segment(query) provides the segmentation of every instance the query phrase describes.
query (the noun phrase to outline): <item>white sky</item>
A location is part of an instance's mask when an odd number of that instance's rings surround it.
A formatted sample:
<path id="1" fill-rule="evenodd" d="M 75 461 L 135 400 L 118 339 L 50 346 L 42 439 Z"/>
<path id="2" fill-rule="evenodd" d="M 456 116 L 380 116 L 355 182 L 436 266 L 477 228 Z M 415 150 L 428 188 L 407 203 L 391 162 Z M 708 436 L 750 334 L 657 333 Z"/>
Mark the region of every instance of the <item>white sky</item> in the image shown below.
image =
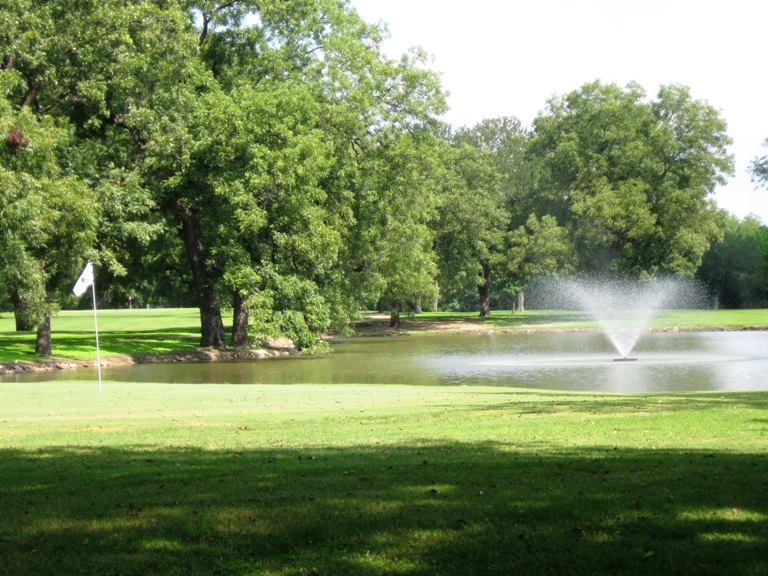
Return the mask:
<path id="1" fill-rule="evenodd" d="M 635 80 L 654 98 L 660 84 L 676 83 L 690 86 L 693 97 L 713 104 L 727 122 L 735 163 L 735 176 L 715 193 L 718 205 L 741 218 L 752 212 L 768 225 L 768 190 L 755 188 L 747 171 L 752 158 L 768 153 L 762 143 L 768 136 L 768 76 L 766 69 L 768 2 L 761 0 L 475 0 L 350 0 L 351 4 L 367 22 L 384 22 L 391 33 L 384 50 L 394 57 L 417 45 L 425 49 L 433 59 L 431 68 L 441 74 L 450 109 L 444 119 L 456 126 L 472 125 L 487 117 L 515 116 L 529 125 L 553 94 L 564 94 L 596 79 L 623 85 Z"/>

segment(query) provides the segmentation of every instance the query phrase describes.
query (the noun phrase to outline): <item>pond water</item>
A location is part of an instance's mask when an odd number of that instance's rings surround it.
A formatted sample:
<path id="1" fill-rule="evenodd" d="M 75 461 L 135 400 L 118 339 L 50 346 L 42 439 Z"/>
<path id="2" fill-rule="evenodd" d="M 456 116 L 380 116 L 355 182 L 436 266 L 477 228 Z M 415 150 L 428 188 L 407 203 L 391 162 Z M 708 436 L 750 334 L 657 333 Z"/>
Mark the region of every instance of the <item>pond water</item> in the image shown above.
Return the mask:
<path id="1" fill-rule="evenodd" d="M 695 333 L 653 333 L 644 335 L 633 353 L 637 362 L 614 362 L 615 353 L 605 337 L 598 333 L 555 333 L 464 335 L 423 335 L 353 338 L 334 343 L 335 354 L 319 357 L 282 358 L 253 362 L 174 364 L 150 364 L 104 369 L 103 376 L 106 380 L 181 383 L 258 383 L 271 384 L 324 383 L 344 384 L 367 383 L 435 385 L 489 385 L 556 390 L 622 392 L 654 392 L 722 390 L 735 391 L 768 390 L 768 332 L 699 332 Z M 16 380 L 78 380 L 96 378 L 95 370 L 77 370 L 9 378 Z"/>

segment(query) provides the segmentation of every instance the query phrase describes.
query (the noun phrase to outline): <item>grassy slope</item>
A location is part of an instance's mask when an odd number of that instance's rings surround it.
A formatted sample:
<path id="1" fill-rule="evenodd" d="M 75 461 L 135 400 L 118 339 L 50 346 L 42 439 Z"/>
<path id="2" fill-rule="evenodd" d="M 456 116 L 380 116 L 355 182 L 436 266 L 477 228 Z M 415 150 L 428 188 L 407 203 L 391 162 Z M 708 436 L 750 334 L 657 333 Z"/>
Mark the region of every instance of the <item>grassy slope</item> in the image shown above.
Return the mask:
<path id="1" fill-rule="evenodd" d="M 125 354 L 130 355 L 177 352 L 194 347 L 199 341 L 199 316 L 196 309 L 140 309 L 136 310 L 99 310 L 99 320 L 101 347 L 103 356 Z M 469 322 L 496 329 L 596 329 L 597 325 L 585 313 L 564 311 L 532 311 L 521 313 L 506 311 L 494 311 L 490 319 L 480 320 L 475 313 L 424 313 L 411 318 L 421 321 L 420 331 L 431 322 Z M 654 319 L 652 326 L 658 328 L 724 329 L 768 328 L 768 309 L 756 310 L 697 310 L 663 311 Z M 52 322 L 54 354 L 59 357 L 81 360 L 95 358 L 92 311 L 63 311 L 56 315 Z M 0 363 L 17 360 L 34 361 L 34 333 L 14 333 L 13 315 L 3 312 L 0 316 Z M 409 330 L 409 319 L 404 317 L 404 329 Z"/>
<path id="2" fill-rule="evenodd" d="M 1 384 L 0 418 L 0 574 L 344 574 L 357 575 L 392 574 L 768 574 L 768 394 L 697 394 L 654 396 L 624 396 L 541 393 L 495 388 L 446 388 L 395 386 L 266 386 L 106 384 L 103 398 L 92 383 Z"/>

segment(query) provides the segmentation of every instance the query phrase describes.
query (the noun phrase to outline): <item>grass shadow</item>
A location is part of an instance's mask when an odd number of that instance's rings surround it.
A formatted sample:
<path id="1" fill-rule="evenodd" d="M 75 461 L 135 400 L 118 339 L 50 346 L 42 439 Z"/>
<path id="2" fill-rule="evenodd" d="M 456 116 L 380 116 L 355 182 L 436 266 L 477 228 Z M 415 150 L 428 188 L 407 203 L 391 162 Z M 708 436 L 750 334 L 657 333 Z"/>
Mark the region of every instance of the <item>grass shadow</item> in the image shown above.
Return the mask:
<path id="1" fill-rule="evenodd" d="M 731 409 L 768 410 L 768 394 L 762 391 L 754 392 L 649 394 L 637 395 L 612 395 L 607 402 L 605 396 L 595 396 L 591 394 L 576 394 L 554 399 L 549 391 L 538 392 L 529 390 L 519 391 L 495 391 L 491 394 L 497 397 L 507 395 L 511 398 L 508 402 L 495 403 L 491 406 L 478 406 L 474 409 L 485 411 L 502 411 L 506 410 L 519 414 L 585 413 L 596 414 L 612 414 L 620 412 L 633 413 L 673 413 L 678 410 L 685 412 L 701 412 L 721 410 L 724 406 Z"/>
<path id="2" fill-rule="evenodd" d="M 641 450 L 516 451 L 497 443 L 427 443 L 421 446 L 234 450 L 206 450 L 144 446 L 125 449 L 83 447 L 0 451 L 0 572 L 10 574 L 280 574 L 374 575 L 557 574 L 768 574 L 768 455 Z M 232 434 L 249 434 L 247 427 L 237 427 Z"/>

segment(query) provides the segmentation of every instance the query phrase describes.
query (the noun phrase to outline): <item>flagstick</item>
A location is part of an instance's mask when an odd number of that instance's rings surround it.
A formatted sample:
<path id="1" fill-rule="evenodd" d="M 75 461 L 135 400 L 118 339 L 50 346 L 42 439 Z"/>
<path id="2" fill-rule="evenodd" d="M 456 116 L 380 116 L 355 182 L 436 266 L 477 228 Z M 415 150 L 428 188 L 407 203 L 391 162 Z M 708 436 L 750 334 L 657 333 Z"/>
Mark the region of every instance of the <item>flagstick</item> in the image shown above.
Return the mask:
<path id="1" fill-rule="evenodd" d="M 97 312 L 96 301 L 95 278 L 95 273 L 92 283 L 92 290 L 93 304 L 94 318 L 95 332 L 96 344 L 97 366 L 99 393 L 102 396 L 102 381 L 101 370 L 100 353 L 99 338 L 98 327 Z"/>

